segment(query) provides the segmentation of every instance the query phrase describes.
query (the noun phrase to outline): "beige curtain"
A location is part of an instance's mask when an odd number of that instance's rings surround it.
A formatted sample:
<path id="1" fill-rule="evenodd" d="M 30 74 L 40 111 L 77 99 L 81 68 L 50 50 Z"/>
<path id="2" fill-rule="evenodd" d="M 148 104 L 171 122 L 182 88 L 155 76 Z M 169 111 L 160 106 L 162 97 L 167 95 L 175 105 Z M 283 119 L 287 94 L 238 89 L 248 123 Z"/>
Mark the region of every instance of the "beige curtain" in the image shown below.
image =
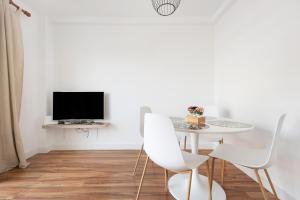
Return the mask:
<path id="1" fill-rule="evenodd" d="M 25 159 L 19 124 L 23 76 L 23 53 L 22 38 L 20 22 L 20 18 L 21 12 L 16 10 L 9 4 L 9 0 L 0 0 L 0 173 L 8 170 L 17 166 L 24 168 L 28 165 Z"/>

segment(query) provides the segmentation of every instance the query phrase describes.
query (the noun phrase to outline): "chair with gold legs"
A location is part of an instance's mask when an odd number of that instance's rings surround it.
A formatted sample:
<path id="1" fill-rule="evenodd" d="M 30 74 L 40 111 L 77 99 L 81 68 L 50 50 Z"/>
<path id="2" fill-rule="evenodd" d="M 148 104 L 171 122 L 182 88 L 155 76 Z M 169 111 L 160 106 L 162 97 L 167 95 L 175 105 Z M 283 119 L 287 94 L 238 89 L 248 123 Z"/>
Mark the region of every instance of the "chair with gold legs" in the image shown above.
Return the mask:
<path id="1" fill-rule="evenodd" d="M 144 117 L 146 113 L 152 113 L 152 112 L 151 108 L 146 106 L 142 106 L 140 109 L 140 135 L 144 140 Z M 133 175 L 135 175 L 138 164 L 141 156 L 143 152 L 144 143 L 143 143 L 138 155 L 134 168 L 133 173 Z"/>
<path id="2" fill-rule="evenodd" d="M 213 135 L 199 135 L 199 140 L 201 143 L 210 144 L 223 144 L 224 142 L 222 135 L 215 135 L 211 134 Z M 217 107 L 217 106 L 212 105 L 210 106 L 205 106 L 204 109 L 204 115 L 206 116 L 207 120 L 215 120 L 215 119 L 220 117 L 219 111 Z M 223 160 L 222 159 L 221 172 L 221 185 L 225 184 L 224 183 L 225 162 L 224 160 Z M 184 136 L 184 150 L 186 150 L 187 142 L 187 136 Z"/>
<path id="3" fill-rule="evenodd" d="M 150 107 L 146 106 L 142 106 L 140 109 L 140 135 L 144 140 L 144 117 L 146 113 L 152 113 L 152 111 Z M 137 157 L 133 171 L 133 175 L 135 175 L 136 171 L 137 168 L 141 157 L 143 152 L 144 145 L 143 143 Z M 180 145 L 180 138 L 178 138 L 179 142 Z M 185 143 L 186 145 L 186 140 Z"/>
<path id="4" fill-rule="evenodd" d="M 215 159 L 220 159 L 225 160 L 234 164 L 249 168 L 254 170 L 256 177 L 258 182 L 264 199 L 266 200 L 268 199 L 262 182 L 259 174 L 259 170 L 263 170 L 271 187 L 273 193 L 277 200 L 279 199 L 276 192 L 267 169 L 269 168 L 276 159 L 278 142 L 283 123 L 286 115 L 284 114 L 280 116 L 277 125 L 273 135 L 272 142 L 269 148 L 265 149 L 253 149 L 238 147 L 235 145 L 223 144 L 218 146 L 213 152 L 208 155 L 212 157 L 211 175 L 210 186 L 212 186 L 213 175 L 214 167 L 214 163 Z"/>
<path id="5" fill-rule="evenodd" d="M 145 173 L 147 168 L 148 160 L 150 159 L 159 166 L 165 169 L 166 178 L 165 183 L 165 189 L 167 189 L 168 170 L 176 173 L 189 173 L 189 178 L 187 183 L 186 198 L 188 200 L 190 199 L 190 195 L 192 180 L 192 170 L 198 167 L 202 164 L 208 161 L 209 156 L 198 155 L 192 154 L 187 152 L 181 151 L 175 132 L 172 121 L 167 117 L 161 115 L 155 114 L 146 114 L 145 116 L 144 147 L 147 157 L 144 167 L 138 190 L 136 197 L 136 200 L 138 200 L 142 186 L 144 178 Z"/>
<path id="6" fill-rule="evenodd" d="M 144 117 L 146 113 L 152 113 L 152 111 L 150 107 L 146 106 L 142 106 L 140 109 L 140 135 L 143 139 L 144 141 Z M 143 143 L 137 157 L 133 171 L 133 175 L 137 174 L 136 173 L 136 170 L 138 166 L 140 159 L 143 153 L 144 143 Z M 167 180 L 167 174 L 165 171 L 165 180 Z M 180 144 L 180 139 L 179 142 Z"/>

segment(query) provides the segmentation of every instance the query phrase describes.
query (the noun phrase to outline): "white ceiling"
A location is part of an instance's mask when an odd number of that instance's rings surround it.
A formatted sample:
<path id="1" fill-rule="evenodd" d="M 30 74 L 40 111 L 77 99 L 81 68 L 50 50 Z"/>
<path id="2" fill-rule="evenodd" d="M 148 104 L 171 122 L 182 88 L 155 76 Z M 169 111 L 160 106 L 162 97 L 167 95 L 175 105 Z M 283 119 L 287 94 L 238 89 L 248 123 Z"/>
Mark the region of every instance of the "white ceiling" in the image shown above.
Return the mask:
<path id="1" fill-rule="evenodd" d="M 78 16 L 101 17 L 158 17 L 158 14 L 156 14 L 152 6 L 151 0 L 23 0 L 24 3 L 27 4 L 41 13 L 48 16 Z M 181 4 L 177 11 L 174 13 L 173 17 L 188 17 L 211 18 L 223 7 L 227 0 L 181 0 Z"/>

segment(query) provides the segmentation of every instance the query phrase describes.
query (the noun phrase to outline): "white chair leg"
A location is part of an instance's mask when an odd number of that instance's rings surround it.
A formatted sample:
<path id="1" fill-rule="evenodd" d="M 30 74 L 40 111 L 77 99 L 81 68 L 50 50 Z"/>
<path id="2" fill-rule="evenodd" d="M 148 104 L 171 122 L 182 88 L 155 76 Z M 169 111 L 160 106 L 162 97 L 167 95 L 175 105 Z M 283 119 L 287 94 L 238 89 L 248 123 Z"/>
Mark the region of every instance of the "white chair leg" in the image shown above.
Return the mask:
<path id="1" fill-rule="evenodd" d="M 142 185 L 143 181 L 147 166 L 149 158 L 148 156 L 147 156 L 143 171 L 139 186 L 138 191 L 136 196 L 136 200 L 140 199 L 139 198 L 140 192 Z"/>
<path id="2" fill-rule="evenodd" d="M 137 158 L 133 172 L 133 175 L 135 175 L 138 164 L 143 150 L 144 144 L 142 144 L 142 146 L 138 155 L 138 158 Z"/>
<path id="3" fill-rule="evenodd" d="M 258 171 L 258 169 L 254 169 L 256 176 L 258 182 L 263 196 L 264 198 L 264 200 L 265 200 L 269 199 L 267 198 L 265 190 L 260 177 Z"/>

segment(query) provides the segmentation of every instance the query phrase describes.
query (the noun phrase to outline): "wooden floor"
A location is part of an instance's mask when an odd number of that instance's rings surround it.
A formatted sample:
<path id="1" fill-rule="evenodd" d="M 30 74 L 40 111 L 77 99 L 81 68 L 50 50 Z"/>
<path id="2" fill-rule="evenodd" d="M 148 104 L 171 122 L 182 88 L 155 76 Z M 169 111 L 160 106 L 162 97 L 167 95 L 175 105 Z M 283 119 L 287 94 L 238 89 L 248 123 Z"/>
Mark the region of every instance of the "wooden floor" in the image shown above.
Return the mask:
<path id="1" fill-rule="evenodd" d="M 11 199 L 26 200 L 64 199 L 75 200 L 134 200 L 142 169 L 141 163 L 136 176 L 132 176 L 132 170 L 136 159 L 137 151 L 53 151 L 47 154 L 39 154 L 30 159 L 31 165 L 26 169 L 16 169 L 0 175 L 0 199 L 11 200 Z M 257 184 L 232 165 L 228 164 L 226 167 L 225 186 L 224 186 L 228 200 L 244 200 L 263 199 Z M 140 199 L 145 200 L 173 200 L 172 196 L 164 191 L 164 187 L 163 170 L 150 162 L 146 176 Z M 220 162 L 216 161 L 216 180 L 219 181 Z M 200 168 L 200 174 L 206 174 L 205 170 L 205 166 Z M 269 193 L 271 199 L 275 199 L 273 198 Z"/>

